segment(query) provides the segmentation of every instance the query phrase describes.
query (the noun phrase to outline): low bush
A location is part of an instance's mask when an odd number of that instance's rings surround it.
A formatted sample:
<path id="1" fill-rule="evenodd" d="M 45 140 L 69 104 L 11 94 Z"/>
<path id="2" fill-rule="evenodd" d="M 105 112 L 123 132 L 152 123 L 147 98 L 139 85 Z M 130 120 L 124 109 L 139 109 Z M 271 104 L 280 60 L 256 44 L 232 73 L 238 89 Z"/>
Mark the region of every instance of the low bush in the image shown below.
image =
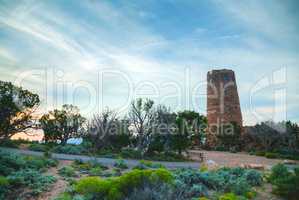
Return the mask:
<path id="1" fill-rule="evenodd" d="M 260 156 L 265 156 L 266 153 L 263 151 L 259 151 L 255 153 L 255 155 Z"/>
<path id="2" fill-rule="evenodd" d="M 80 160 L 76 160 L 72 163 L 72 167 L 76 169 L 77 170 L 78 170 L 82 173 L 90 173 L 91 170 L 94 170 L 94 168 L 99 168 L 103 170 L 109 169 L 108 168 L 100 163 L 99 164 L 96 160 L 92 161 L 84 162 Z"/>
<path id="3" fill-rule="evenodd" d="M 207 196 L 209 190 L 220 192 L 232 192 L 239 195 L 244 195 L 248 192 L 250 192 L 251 187 L 261 185 L 263 181 L 261 173 L 255 170 L 248 170 L 240 168 L 234 168 L 230 169 L 228 168 L 224 168 L 216 171 L 208 172 L 201 172 L 198 170 L 185 169 L 181 170 L 177 170 L 174 174 L 175 179 L 176 187 L 178 191 L 182 190 L 182 192 L 187 199 L 191 197 L 198 196 Z"/>
<path id="4" fill-rule="evenodd" d="M 0 175 L 6 176 L 13 172 L 25 167 L 26 166 L 26 162 L 24 158 L 24 157 L 21 156 L 7 151 L 4 151 L 0 150 Z"/>
<path id="5" fill-rule="evenodd" d="M 126 163 L 123 159 L 119 159 L 115 161 L 117 162 L 114 163 L 114 167 L 121 169 L 127 169 L 128 167 Z"/>
<path id="6" fill-rule="evenodd" d="M 120 154 L 121 157 L 125 158 L 140 159 L 142 158 L 142 154 L 141 151 L 135 150 L 136 149 L 127 148 L 126 149 L 122 149 L 121 153 Z"/>
<path id="7" fill-rule="evenodd" d="M 10 198 L 19 198 L 18 193 L 14 193 L 15 190 L 19 191 L 23 191 L 24 195 L 36 195 L 48 189 L 50 185 L 56 181 L 55 177 L 51 176 L 42 175 L 42 171 L 49 167 L 57 165 L 57 161 L 52 159 L 47 159 L 43 157 L 24 156 L 6 151 L 0 151 L 0 176 L 0 186 L 0 199 L 6 199 L 5 195 L 7 192 L 7 186 L 9 186 L 9 196 L 13 196 Z"/>
<path id="8" fill-rule="evenodd" d="M 219 197 L 219 200 L 239 200 L 238 196 L 233 193 L 228 193 L 226 194 L 225 194 Z"/>
<path id="9" fill-rule="evenodd" d="M 13 140 L 11 140 L 7 139 L 9 140 L 0 140 L 0 146 L 5 147 L 14 148 L 18 148 L 18 144 Z"/>
<path id="10" fill-rule="evenodd" d="M 134 169 L 155 169 L 160 168 L 164 168 L 166 167 L 162 165 L 162 164 L 149 161 L 144 160 L 140 160 L 142 161 L 139 161 L 138 165 L 135 166 Z"/>
<path id="11" fill-rule="evenodd" d="M 75 177 L 76 175 L 75 169 L 73 167 L 69 166 L 65 166 L 61 168 L 60 168 L 58 172 L 59 172 L 60 175 L 64 177 Z"/>
<path id="12" fill-rule="evenodd" d="M 279 164 L 273 167 L 270 175 L 269 180 L 273 185 L 273 192 L 276 194 L 286 198 L 290 200 L 294 200 L 298 199 L 299 193 L 299 168 L 295 168 L 293 172 L 288 171 L 287 167 L 281 164 Z"/>
<path id="13" fill-rule="evenodd" d="M 265 152 L 265 157 L 271 159 L 278 158 L 281 156 L 277 153 L 267 152 L 266 154 Z"/>
<path id="14" fill-rule="evenodd" d="M 29 150 L 36 151 L 44 152 L 48 150 L 50 148 L 44 144 L 33 143 L 29 145 L 28 148 Z"/>
<path id="15" fill-rule="evenodd" d="M 26 167 L 29 168 L 37 169 L 39 170 L 51 167 L 53 167 L 57 166 L 58 162 L 58 161 L 54 159 L 50 159 L 43 157 L 27 156 L 25 156 L 24 159 L 26 163 Z"/>
<path id="16" fill-rule="evenodd" d="M 161 182 L 170 183 L 172 180 L 172 176 L 170 172 L 166 170 L 162 169 L 156 170 L 133 170 L 119 177 L 109 178 L 105 179 L 101 179 L 97 177 L 87 177 L 80 180 L 75 186 L 75 191 L 83 195 L 92 194 L 95 198 L 100 196 L 105 199 L 106 198 L 109 200 L 114 200 L 123 198 L 132 192 L 134 188 L 140 187 L 146 183 L 154 183 Z"/>
<path id="17" fill-rule="evenodd" d="M 87 149 L 82 145 L 72 145 L 69 144 L 65 145 L 58 145 L 52 149 L 53 152 L 58 153 L 69 154 L 73 154 L 77 155 L 84 154 L 88 153 L 88 149 Z"/>
<path id="18" fill-rule="evenodd" d="M 5 196 L 8 191 L 9 182 L 6 177 L 0 176 L 0 199 L 5 199 Z"/>
<path id="19" fill-rule="evenodd" d="M 13 173 L 7 177 L 9 183 L 15 187 L 24 186 L 28 186 L 32 191 L 30 192 L 34 195 L 35 195 L 47 190 L 50 185 L 56 181 L 56 179 L 54 176 L 42 175 L 39 171 L 30 169 L 23 169 Z"/>
<path id="20" fill-rule="evenodd" d="M 103 169 L 100 167 L 93 167 L 95 168 L 91 168 L 89 171 L 89 175 L 94 176 L 101 176 L 103 173 Z"/>
<path id="21" fill-rule="evenodd" d="M 31 156 L 23 156 L 13 153 L 6 151 L 0 151 L 0 175 L 2 175 L 6 176 L 21 169 L 25 169 L 27 168 L 41 170 L 50 167 L 56 166 L 58 162 L 57 160 L 49 159 L 43 157 Z"/>

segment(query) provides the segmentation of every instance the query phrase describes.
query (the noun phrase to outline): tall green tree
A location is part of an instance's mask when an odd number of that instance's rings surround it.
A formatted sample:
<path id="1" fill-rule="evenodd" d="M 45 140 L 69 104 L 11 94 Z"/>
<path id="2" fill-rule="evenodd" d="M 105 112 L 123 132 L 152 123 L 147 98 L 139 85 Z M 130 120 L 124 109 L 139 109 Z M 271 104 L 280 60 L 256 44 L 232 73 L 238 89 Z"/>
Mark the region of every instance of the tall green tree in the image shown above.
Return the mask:
<path id="1" fill-rule="evenodd" d="M 8 139 L 14 135 L 19 132 L 23 132 L 33 127 L 34 126 L 34 122 L 32 118 L 32 114 L 36 109 L 40 103 L 39 96 L 29 91 L 22 88 L 23 87 L 18 87 L 9 82 L 0 81 L 0 140 Z"/>
<path id="2" fill-rule="evenodd" d="M 85 118 L 80 115 L 78 107 L 71 105 L 66 105 L 68 104 L 64 105 L 63 105 L 61 110 L 56 109 L 42 116 L 40 120 L 41 126 L 44 132 L 44 140 L 47 142 L 56 142 L 59 140 L 63 145 L 66 144 L 67 140 L 71 138 L 83 136 L 82 135 L 84 132 L 84 128 Z"/>

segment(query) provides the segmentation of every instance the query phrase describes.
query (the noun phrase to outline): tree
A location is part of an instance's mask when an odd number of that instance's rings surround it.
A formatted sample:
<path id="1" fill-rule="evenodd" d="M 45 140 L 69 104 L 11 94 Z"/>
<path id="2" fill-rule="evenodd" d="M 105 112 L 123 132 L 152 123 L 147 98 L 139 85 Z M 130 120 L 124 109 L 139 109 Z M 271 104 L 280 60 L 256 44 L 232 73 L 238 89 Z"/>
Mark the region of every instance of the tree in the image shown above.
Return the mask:
<path id="1" fill-rule="evenodd" d="M 101 113 L 96 115 L 92 118 L 88 124 L 88 136 L 91 140 L 91 141 L 97 149 L 107 148 L 114 148 L 119 149 L 123 147 L 128 145 L 130 142 L 129 140 L 130 136 L 128 128 L 129 124 L 126 119 L 120 120 L 118 120 L 117 115 L 116 113 L 108 109 L 105 110 Z"/>
<path id="2" fill-rule="evenodd" d="M 56 142 L 58 139 L 64 146 L 69 138 L 80 137 L 84 132 L 84 128 L 83 126 L 85 122 L 85 118 L 80 115 L 78 107 L 72 105 L 68 105 L 67 104 L 63 105 L 61 110 L 59 110 L 55 109 L 55 110 L 43 115 L 40 120 L 41 126 L 44 132 L 44 140 L 47 142 Z"/>
<path id="3" fill-rule="evenodd" d="M 187 133 L 189 136 L 191 140 L 192 145 L 197 146 L 199 146 L 203 144 L 205 135 L 205 131 L 207 127 L 207 119 L 204 115 L 200 115 L 200 114 L 194 111 L 192 111 L 186 110 L 182 112 L 178 112 L 177 123 L 180 128 L 180 133 Z"/>
<path id="4" fill-rule="evenodd" d="M 131 107 L 129 111 L 129 119 L 130 121 L 133 125 L 137 135 L 137 148 L 143 152 L 144 153 L 147 149 L 149 142 L 149 137 L 151 133 L 152 128 L 153 116 L 153 107 L 154 103 L 152 100 L 148 99 L 143 100 L 145 99 L 138 98 L 140 99 L 137 99 L 131 103 Z"/>
<path id="5" fill-rule="evenodd" d="M 25 90 L 20 87 L 14 86 L 13 83 L 0 81 L 0 140 L 3 140 L 11 138 L 14 135 L 19 132 L 25 132 L 30 128 L 34 127 L 34 123 L 32 118 L 32 114 L 36 109 L 40 103 L 39 96 L 27 90 Z"/>
<path id="6" fill-rule="evenodd" d="M 271 151 L 286 150 L 291 152 L 293 151 L 295 152 L 299 150 L 299 128 L 297 124 L 289 121 L 278 122 L 278 123 L 270 121 L 266 121 L 256 125 L 252 127 L 247 127 L 244 138 L 248 141 L 246 146 L 253 146 L 253 148 L 265 151 Z"/>
<path id="7" fill-rule="evenodd" d="M 219 146 L 223 147 L 227 150 L 240 150 L 242 146 L 241 137 L 241 127 L 235 122 L 230 122 L 232 123 L 222 125 L 220 130 L 221 130 L 219 134 L 217 134 L 218 144 Z"/>
<path id="8" fill-rule="evenodd" d="M 150 139 L 148 147 L 148 152 L 152 153 L 152 152 L 156 151 L 157 152 L 170 151 L 171 149 L 172 135 L 173 135 L 177 132 L 176 119 L 176 114 L 171 112 L 170 109 L 163 105 L 157 105 L 153 110 L 153 116 L 151 122 L 151 134 L 149 135 Z"/>

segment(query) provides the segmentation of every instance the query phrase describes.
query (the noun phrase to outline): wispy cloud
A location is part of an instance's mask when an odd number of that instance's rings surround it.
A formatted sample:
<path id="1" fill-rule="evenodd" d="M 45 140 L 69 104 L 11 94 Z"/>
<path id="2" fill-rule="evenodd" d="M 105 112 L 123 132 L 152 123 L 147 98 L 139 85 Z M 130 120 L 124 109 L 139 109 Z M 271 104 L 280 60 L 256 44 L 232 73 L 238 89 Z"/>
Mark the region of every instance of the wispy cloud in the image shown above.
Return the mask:
<path id="1" fill-rule="evenodd" d="M 167 82 L 174 82 L 180 85 L 183 89 L 181 110 L 187 103 L 185 92 L 205 80 L 207 71 L 216 68 L 231 68 L 236 71 L 241 101 L 244 113 L 248 112 L 247 108 L 249 91 L 254 83 L 277 68 L 286 66 L 296 71 L 299 64 L 298 59 L 298 27 L 295 20 L 294 13 L 289 10 L 292 2 L 286 3 L 279 1 L 268 2 L 252 1 L 246 3 L 233 1 L 210 1 L 205 4 L 198 2 L 169 2 L 161 3 L 153 1 L 149 3 L 141 2 L 132 2 L 124 4 L 108 1 L 79 1 L 75 3 L 56 1 L 41 1 L 29 0 L 20 2 L 6 1 L 0 5 L 0 78 L 6 80 L 12 80 L 22 72 L 32 69 L 62 70 L 64 76 L 55 82 L 66 81 L 74 84 L 81 80 L 96 86 L 98 83 L 97 70 L 114 69 L 124 72 L 130 79 L 135 89 L 141 82 L 150 81 L 160 90 L 158 99 L 163 99 L 169 91 L 175 91 L 175 88 L 169 89 L 162 88 L 161 84 Z M 98 91 L 106 100 L 107 105 L 115 106 L 120 105 L 127 87 L 121 78 L 111 78 L 105 80 L 105 91 Z M 29 79 L 30 87 L 35 88 L 38 82 L 46 81 L 43 77 Z M 201 100 L 198 104 L 191 107 L 197 110 L 205 110 L 205 102 Z M 190 70 L 190 85 L 186 84 L 185 68 Z M 49 89 L 48 96 L 52 96 L 56 89 L 52 84 Z M 266 97 L 259 96 L 256 104 L 260 106 Z M 295 88 L 297 84 L 286 83 L 286 88 Z M 250 119 L 245 113 L 245 121 L 249 123 Z M 193 24 L 188 23 L 181 19 L 192 20 Z M 85 104 L 87 99 L 82 97 L 81 103 Z M 187 19 L 190 15 L 194 19 Z M 63 92 L 58 92 L 58 97 Z"/>

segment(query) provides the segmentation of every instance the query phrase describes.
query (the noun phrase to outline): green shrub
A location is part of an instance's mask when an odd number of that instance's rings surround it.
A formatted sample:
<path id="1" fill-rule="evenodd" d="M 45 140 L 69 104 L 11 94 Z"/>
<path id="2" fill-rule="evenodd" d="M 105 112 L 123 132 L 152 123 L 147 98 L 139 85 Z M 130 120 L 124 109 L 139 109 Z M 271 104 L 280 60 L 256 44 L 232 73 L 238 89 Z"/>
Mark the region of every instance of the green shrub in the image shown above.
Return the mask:
<path id="1" fill-rule="evenodd" d="M 228 193 L 226 194 L 225 194 L 219 197 L 219 200 L 238 200 L 238 197 L 233 193 Z"/>
<path id="2" fill-rule="evenodd" d="M 116 162 L 114 164 L 115 167 L 122 169 L 127 169 L 128 167 L 124 160 L 123 159 L 120 159 L 116 160 Z"/>
<path id="3" fill-rule="evenodd" d="M 172 176 L 170 172 L 164 169 L 159 169 L 157 170 L 133 170 L 119 177 L 109 178 L 105 179 L 101 179 L 97 177 L 87 177 L 80 180 L 75 186 L 75 191 L 81 194 L 87 195 L 88 194 L 92 194 L 95 196 L 101 196 L 110 200 L 120 199 L 131 192 L 134 188 L 142 186 L 146 182 L 164 182 L 168 183 L 172 181 Z"/>
<path id="4" fill-rule="evenodd" d="M 290 200 L 294 200 L 298 199 L 299 191 L 299 168 L 295 168 L 294 172 L 289 172 L 286 166 L 282 165 L 283 164 L 279 164 L 273 167 L 270 175 L 269 180 L 273 185 L 273 192 L 276 194 L 286 198 Z"/>
<path id="5" fill-rule="evenodd" d="M 9 182 L 6 177 L 0 176 L 0 199 L 5 199 L 5 195 L 8 191 Z"/>
<path id="6" fill-rule="evenodd" d="M 266 153 L 263 151 L 259 151 L 255 153 L 255 155 L 260 156 L 265 156 Z"/>
<path id="7" fill-rule="evenodd" d="M 262 185 L 263 181 L 262 175 L 259 171 L 255 170 L 247 170 L 244 174 L 245 179 L 246 179 L 249 184 L 249 185 L 254 186 L 258 186 Z"/>
<path id="8" fill-rule="evenodd" d="M 55 182 L 56 180 L 57 179 L 53 176 L 50 176 L 42 175 L 39 171 L 30 169 L 23 169 L 25 170 L 20 170 L 11 174 L 7 178 L 10 184 L 14 186 L 15 187 L 23 186 L 27 186 L 32 190 L 32 194 L 38 194 L 42 192 L 47 190 L 49 186 Z"/>
<path id="9" fill-rule="evenodd" d="M 45 157 L 28 156 L 25 156 L 24 159 L 26 163 L 26 167 L 28 168 L 41 169 L 50 167 L 54 167 L 57 166 L 58 162 L 57 160 L 45 158 Z"/>
<path id="10" fill-rule="evenodd" d="M 65 166 L 59 169 L 59 174 L 64 177 L 75 177 L 76 175 L 76 173 L 73 167 L 69 166 Z"/>
<path id="11" fill-rule="evenodd" d="M 141 159 L 142 157 L 142 153 L 139 151 L 134 149 L 130 149 L 126 148 L 128 149 L 123 149 L 120 154 L 122 156 L 120 157 L 126 158 Z"/>
<path id="12" fill-rule="evenodd" d="M 21 155 L 5 151 L 0 151 L 0 175 L 2 175 L 6 176 L 21 169 L 23 169 L 27 168 L 40 170 L 43 169 L 50 167 L 56 166 L 58 162 L 57 160 L 49 159 L 43 158 L 45 157 L 31 156 L 21 156 Z"/>
<path id="13" fill-rule="evenodd" d="M 15 144 L 17 143 L 13 140 L 8 139 L 6 140 L 1 140 L 0 142 L 0 146 L 4 147 L 17 148 L 18 148 L 18 144 Z"/>
<path id="14" fill-rule="evenodd" d="M 93 168 L 102 168 L 100 169 L 105 170 L 109 168 L 105 166 L 100 163 L 99 164 L 96 160 L 92 161 L 84 162 L 80 160 L 75 160 L 72 164 L 72 165 L 75 169 L 80 171 L 82 173 L 90 173 L 90 170 L 93 170 Z"/>
<path id="15" fill-rule="evenodd" d="M 53 148 L 52 151 L 56 153 L 70 154 L 81 155 L 79 154 L 84 154 L 88 153 L 86 148 L 85 148 L 81 145 L 72 145 L 69 144 L 65 145 L 59 145 Z"/>
<path id="16" fill-rule="evenodd" d="M 70 194 L 66 193 L 63 193 L 61 194 L 56 198 L 53 200 L 73 200 L 72 196 Z"/>
<path id="17" fill-rule="evenodd" d="M 29 150 L 36 151 L 44 152 L 48 150 L 48 147 L 44 144 L 32 143 L 34 144 L 30 144 L 28 147 Z"/>
<path id="18" fill-rule="evenodd" d="M 4 151 L 0 150 L 0 175 L 2 175 L 6 176 L 13 172 L 25 167 L 26 166 L 26 162 L 23 157 L 14 153 L 8 152 L 9 151 Z"/>
<path id="19" fill-rule="evenodd" d="M 94 176 L 101 176 L 103 171 L 104 170 L 100 167 L 93 167 L 95 168 L 91 168 L 89 171 L 89 175 Z"/>
<path id="20" fill-rule="evenodd" d="M 265 157 L 270 159 L 279 158 L 279 154 L 277 153 L 267 152 L 266 154 L 265 152 Z"/>
<path id="21" fill-rule="evenodd" d="M 208 191 L 225 192 L 231 192 L 235 193 L 239 195 L 243 195 L 250 191 L 252 186 L 258 186 L 262 184 L 262 174 L 255 170 L 248 170 L 240 168 L 224 168 L 214 171 L 210 171 L 202 172 L 198 170 L 187 169 L 183 169 L 175 171 L 174 174 L 176 190 L 180 191 L 186 199 L 196 196 L 207 196 Z"/>
<path id="22" fill-rule="evenodd" d="M 146 169 L 154 169 L 161 168 L 165 168 L 165 166 L 161 165 L 163 164 L 152 162 L 153 161 L 140 160 L 138 164 L 138 165 L 135 166 L 134 169 L 141 169 L 139 170 Z"/>
<path id="23" fill-rule="evenodd" d="M 268 179 L 269 179 L 269 180 L 272 184 L 279 179 L 283 177 L 287 177 L 290 176 L 290 172 L 289 172 L 287 167 L 285 165 L 281 164 L 279 164 L 275 165 L 271 170 L 271 173 Z"/>

